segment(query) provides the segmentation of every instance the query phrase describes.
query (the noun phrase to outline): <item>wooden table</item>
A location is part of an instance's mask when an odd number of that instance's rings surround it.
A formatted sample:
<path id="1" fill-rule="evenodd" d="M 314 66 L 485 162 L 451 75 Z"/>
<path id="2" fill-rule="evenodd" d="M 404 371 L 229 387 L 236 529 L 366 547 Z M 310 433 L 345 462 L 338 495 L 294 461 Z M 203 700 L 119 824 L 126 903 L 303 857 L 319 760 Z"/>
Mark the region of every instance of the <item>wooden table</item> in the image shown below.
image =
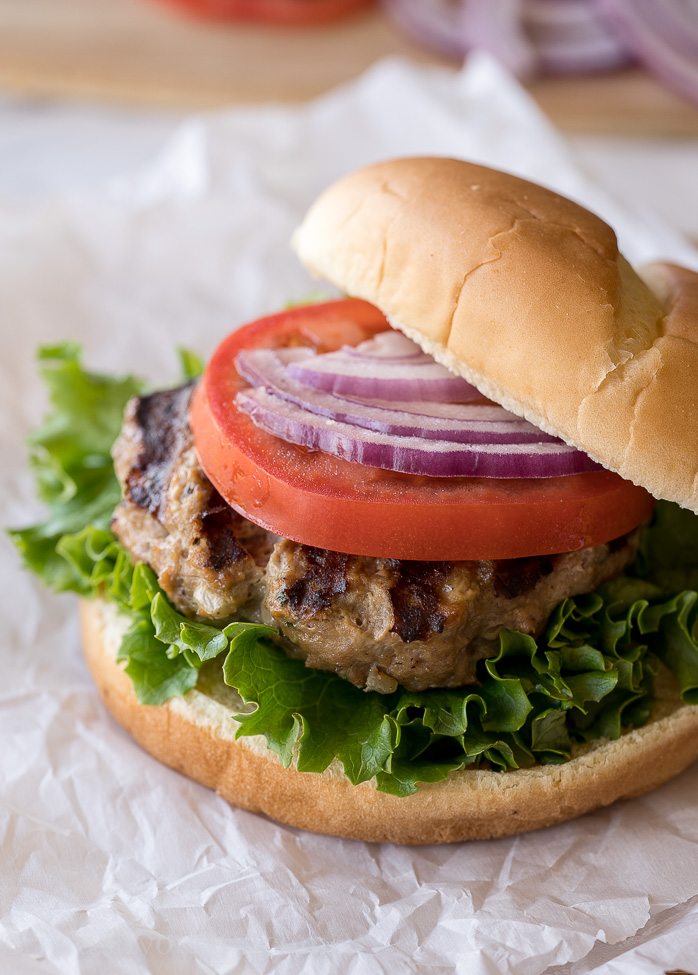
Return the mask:
<path id="1" fill-rule="evenodd" d="M 244 25 L 217 25 L 191 20 L 165 6 L 146 0 L 0 0 L 0 89 L 25 95 L 105 100 L 121 104 L 194 109 L 238 103 L 273 101 L 295 102 L 308 99 L 358 75 L 379 57 L 390 55 L 408 56 L 420 62 L 454 66 L 409 42 L 376 8 L 332 26 L 290 30 Z M 698 108 L 666 90 L 638 69 L 595 77 L 539 80 L 530 86 L 533 93 L 555 124 L 569 132 L 662 136 L 698 136 Z"/>

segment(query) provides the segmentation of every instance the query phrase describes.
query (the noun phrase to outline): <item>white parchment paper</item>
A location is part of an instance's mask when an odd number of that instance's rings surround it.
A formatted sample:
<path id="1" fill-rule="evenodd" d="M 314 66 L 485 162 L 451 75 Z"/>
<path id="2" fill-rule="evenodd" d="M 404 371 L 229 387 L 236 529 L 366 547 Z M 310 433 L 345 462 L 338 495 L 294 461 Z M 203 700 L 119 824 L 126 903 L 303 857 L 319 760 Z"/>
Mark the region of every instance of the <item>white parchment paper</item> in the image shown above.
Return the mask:
<path id="1" fill-rule="evenodd" d="M 238 810 L 146 756 L 106 714 L 82 664 L 73 599 L 46 594 L 20 568 L 10 542 L 0 539 L 2 638 L 0 645 L 0 971 L 11 973 L 258 973 L 411 972 L 429 968 L 472 975 L 604 972 L 646 975 L 693 966 L 698 942 L 698 766 L 652 794 L 558 827 L 518 838 L 445 847 L 405 848 L 363 844 L 309 835 Z M 450 154 L 499 166 L 551 185 L 594 208 L 616 227 L 625 253 L 636 263 L 663 256 L 698 268 L 697 252 L 641 206 L 630 213 L 578 171 L 566 147 L 516 84 L 484 57 L 455 77 L 394 62 L 381 63 L 359 80 L 302 109 L 254 109 L 209 116 L 186 124 L 147 170 L 99 190 L 60 196 L 30 207 L 0 207 L 0 326 L 3 336 L 0 393 L 0 468 L 3 524 L 25 524 L 37 515 L 21 439 L 46 406 L 32 360 L 38 344 L 77 337 L 92 368 L 137 372 L 163 385 L 176 377 L 175 345 L 188 345 L 206 356 L 230 329 L 314 288 L 288 247 L 290 233 L 315 195 L 335 177 L 369 161 L 405 154 Z"/>

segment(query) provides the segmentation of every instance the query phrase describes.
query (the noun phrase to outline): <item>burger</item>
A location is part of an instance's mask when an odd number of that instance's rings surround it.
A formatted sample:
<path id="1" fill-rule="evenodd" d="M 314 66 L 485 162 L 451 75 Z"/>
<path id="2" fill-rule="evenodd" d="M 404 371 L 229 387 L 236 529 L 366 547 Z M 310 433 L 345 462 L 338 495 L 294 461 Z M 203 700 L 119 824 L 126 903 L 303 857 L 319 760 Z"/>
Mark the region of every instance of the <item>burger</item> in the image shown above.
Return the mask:
<path id="1" fill-rule="evenodd" d="M 567 199 L 513 176 L 454 159 L 421 158 L 389 161 L 351 174 L 328 189 L 311 208 L 293 241 L 304 264 L 350 297 L 294 307 L 236 330 L 222 342 L 201 375 L 195 356 L 183 354 L 185 381 L 174 389 L 147 393 L 134 378 L 111 379 L 86 372 L 72 344 L 42 352 L 54 411 L 32 440 L 41 496 L 52 506 L 47 523 L 13 533 L 27 564 L 55 589 L 79 593 L 86 659 L 108 710 L 148 752 L 239 806 L 315 832 L 374 841 L 432 843 L 507 835 L 549 825 L 657 787 L 698 757 L 698 529 L 698 274 L 665 264 L 636 273 L 618 252 L 615 234 L 603 221 Z"/>

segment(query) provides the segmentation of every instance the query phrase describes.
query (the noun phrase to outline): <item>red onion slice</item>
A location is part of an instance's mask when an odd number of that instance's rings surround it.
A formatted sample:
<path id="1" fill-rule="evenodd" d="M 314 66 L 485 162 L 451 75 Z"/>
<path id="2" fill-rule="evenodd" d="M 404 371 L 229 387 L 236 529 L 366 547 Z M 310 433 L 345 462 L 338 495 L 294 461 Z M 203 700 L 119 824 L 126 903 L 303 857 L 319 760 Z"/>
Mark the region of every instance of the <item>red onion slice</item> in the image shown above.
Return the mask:
<path id="1" fill-rule="evenodd" d="M 432 357 L 428 356 L 419 345 L 396 329 L 390 329 L 378 333 L 372 338 L 363 342 L 356 346 L 344 345 L 341 351 L 349 355 L 360 357 L 368 357 L 379 360 L 405 360 L 409 359 L 434 361 Z"/>
<path id="2" fill-rule="evenodd" d="M 670 86 L 694 101 L 698 101 L 698 11 L 695 0 L 595 0 L 596 6 L 632 51 L 649 69 Z"/>
<path id="3" fill-rule="evenodd" d="M 413 437 L 397 437 L 364 429 L 318 416 L 261 388 L 238 392 L 236 403 L 239 409 L 249 415 L 257 426 L 271 434 L 291 443 L 313 450 L 321 450 L 343 459 L 365 465 L 405 473 L 438 477 L 461 477 L 465 476 L 507 478 L 553 477 L 595 470 L 599 467 L 583 453 L 561 442 L 549 443 L 463 444 Z"/>
<path id="4" fill-rule="evenodd" d="M 395 330 L 381 333 L 374 338 L 355 347 L 344 347 L 338 351 L 289 363 L 288 373 L 295 380 L 316 389 L 363 399 L 386 400 L 410 400 L 426 402 L 466 402 L 480 397 L 480 393 L 462 378 L 454 375 L 423 352 L 417 345 Z"/>
<path id="5" fill-rule="evenodd" d="M 420 423 L 420 418 L 427 417 L 452 421 L 462 421 L 467 422 L 474 419 L 485 420 L 492 422 L 498 422 L 512 419 L 516 420 L 520 419 L 507 411 L 502 407 L 481 398 L 481 402 L 472 403 L 440 403 L 401 401 L 393 401 L 388 408 L 385 401 L 379 400 L 363 399 L 351 396 L 334 394 L 338 400 L 342 400 L 384 410 L 389 408 L 395 411 L 408 414 L 415 418 L 415 424 Z"/>
<path id="6" fill-rule="evenodd" d="M 264 388 L 271 394 L 328 419 L 393 436 L 412 437 L 461 443 L 492 443 L 559 442 L 556 438 L 544 433 L 528 422 L 495 405 L 432 404 L 441 411 L 439 416 L 420 411 L 420 406 L 428 411 L 430 404 L 416 404 L 416 409 L 389 408 L 382 402 L 369 403 L 351 399 L 306 386 L 291 377 L 284 361 L 291 358 L 271 349 L 244 350 L 235 361 L 239 372 L 251 385 Z M 299 361 L 297 353 L 292 359 Z"/>

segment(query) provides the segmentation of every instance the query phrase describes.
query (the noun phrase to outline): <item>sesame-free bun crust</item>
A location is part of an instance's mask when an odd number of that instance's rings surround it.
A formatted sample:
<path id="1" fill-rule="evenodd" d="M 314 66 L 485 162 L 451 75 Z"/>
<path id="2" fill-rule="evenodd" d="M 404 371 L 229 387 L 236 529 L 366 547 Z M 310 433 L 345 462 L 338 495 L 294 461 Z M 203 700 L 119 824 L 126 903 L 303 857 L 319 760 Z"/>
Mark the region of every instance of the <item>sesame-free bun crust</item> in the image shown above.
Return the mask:
<path id="1" fill-rule="evenodd" d="M 414 844 L 436 843 L 504 836 L 558 823 L 620 799 L 640 795 L 676 775 L 698 757 L 698 707 L 681 706 L 673 683 L 660 692 L 659 716 L 645 727 L 628 732 L 615 742 L 599 742 L 564 765 L 540 767 L 501 774 L 481 769 L 451 773 L 444 782 L 423 785 L 415 796 L 400 798 L 378 792 L 370 782 L 354 787 L 335 764 L 322 774 L 302 773 L 283 767 L 261 737 L 234 739 L 238 724 L 232 719 L 235 693 L 224 685 L 210 693 L 194 690 L 161 706 L 138 705 L 129 679 L 115 659 L 128 620 L 110 604 L 100 599 L 80 604 L 84 652 L 100 694 L 109 711 L 145 750 L 167 765 L 213 789 L 234 806 L 267 815 L 280 822 L 319 833 L 369 841 Z"/>
<path id="2" fill-rule="evenodd" d="M 593 459 L 653 493 L 698 512 L 698 273 L 667 265 L 651 265 L 640 278 L 618 251 L 615 234 L 600 218 L 549 190 L 504 173 L 450 158 L 396 159 L 355 172 L 330 187 L 313 205 L 293 240 L 299 255 L 310 270 L 349 293 L 378 305 L 392 322 L 438 360 L 510 410 L 588 453 Z"/>

